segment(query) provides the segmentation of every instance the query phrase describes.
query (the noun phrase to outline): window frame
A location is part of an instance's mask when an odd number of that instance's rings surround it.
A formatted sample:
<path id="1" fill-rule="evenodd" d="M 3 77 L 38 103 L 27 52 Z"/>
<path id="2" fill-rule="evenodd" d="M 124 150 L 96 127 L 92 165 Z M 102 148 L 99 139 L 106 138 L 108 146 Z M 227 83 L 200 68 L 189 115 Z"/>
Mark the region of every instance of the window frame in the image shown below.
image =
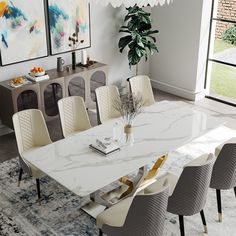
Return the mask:
<path id="1" fill-rule="evenodd" d="M 236 69 L 236 64 L 231 63 L 211 58 L 210 57 L 211 40 L 212 34 L 213 22 L 220 22 L 231 23 L 236 25 L 236 21 L 232 20 L 225 19 L 221 18 L 214 17 L 214 13 L 215 1 L 219 1 L 217 0 L 212 0 L 211 14 L 210 21 L 209 34 L 208 43 L 207 58 L 206 65 L 205 78 L 205 82 L 204 87 L 206 90 L 207 86 L 208 72 L 209 66 L 209 62 L 211 62 L 233 67 L 235 67 Z M 204 97 L 223 103 L 236 107 L 236 100 L 234 104 L 230 102 L 216 97 L 214 97 L 209 94 Z"/>

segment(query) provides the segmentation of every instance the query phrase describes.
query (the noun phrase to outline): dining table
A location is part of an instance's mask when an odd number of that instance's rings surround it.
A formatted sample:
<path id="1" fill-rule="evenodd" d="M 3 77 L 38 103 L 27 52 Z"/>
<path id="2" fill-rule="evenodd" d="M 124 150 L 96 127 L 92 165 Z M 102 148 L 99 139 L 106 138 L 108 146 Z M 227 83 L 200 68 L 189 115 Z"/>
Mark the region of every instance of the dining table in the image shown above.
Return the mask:
<path id="1" fill-rule="evenodd" d="M 32 149 L 22 154 L 22 158 L 29 162 L 47 175 L 72 192 L 80 197 L 90 197 L 92 203 L 84 206 L 84 210 L 94 217 L 106 208 L 111 206 L 123 199 L 118 197 L 114 200 L 114 196 L 109 198 L 100 190 L 119 180 L 123 177 L 135 173 L 132 182 L 132 189 L 125 197 L 132 196 L 142 183 L 149 170 L 148 166 L 155 165 L 156 161 L 163 156 L 167 157 L 168 153 L 177 149 L 223 124 L 221 119 L 217 118 L 198 110 L 186 103 L 178 101 L 162 101 L 143 108 L 141 113 L 132 121 L 134 141 L 132 144 L 126 144 L 121 135 L 121 139 L 117 141 L 120 146 L 120 151 L 108 156 L 104 156 L 91 149 L 88 145 L 96 143 L 96 139 L 112 138 L 114 125 L 118 123 L 122 133 L 124 126 L 121 118 L 113 119 L 82 132 L 77 133 L 48 145 Z"/>

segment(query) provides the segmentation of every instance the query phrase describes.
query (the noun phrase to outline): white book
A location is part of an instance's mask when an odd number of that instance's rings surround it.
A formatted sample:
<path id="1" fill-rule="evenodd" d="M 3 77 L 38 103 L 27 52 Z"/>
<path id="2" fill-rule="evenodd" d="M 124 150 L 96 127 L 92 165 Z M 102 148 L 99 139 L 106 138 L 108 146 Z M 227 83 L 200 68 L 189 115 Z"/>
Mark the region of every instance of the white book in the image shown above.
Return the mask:
<path id="1" fill-rule="evenodd" d="M 27 77 L 26 78 L 30 80 L 35 82 L 39 82 L 44 80 L 48 80 L 49 79 L 49 75 L 47 74 L 46 74 L 42 76 L 34 76 L 30 74 L 29 74 L 25 76 Z"/>
<path id="2" fill-rule="evenodd" d="M 91 144 L 90 147 L 95 150 L 99 152 L 104 155 L 107 155 L 115 152 L 120 150 L 120 148 L 118 144 L 114 142 L 112 142 L 108 144 L 103 142 L 99 140 L 98 141 L 97 139 L 95 144 Z"/>

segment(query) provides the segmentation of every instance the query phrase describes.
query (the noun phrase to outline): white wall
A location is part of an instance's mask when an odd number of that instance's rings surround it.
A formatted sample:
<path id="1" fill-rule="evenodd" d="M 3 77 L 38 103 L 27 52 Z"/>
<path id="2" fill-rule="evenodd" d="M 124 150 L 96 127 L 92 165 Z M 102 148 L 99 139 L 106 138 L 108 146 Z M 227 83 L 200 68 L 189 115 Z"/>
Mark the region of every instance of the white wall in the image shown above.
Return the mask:
<path id="1" fill-rule="evenodd" d="M 150 75 L 154 86 L 162 90 L 191 99 L 195 99 L 204 92 L 205 59 L 206 59 L 208 32 L 211 0 L 207 1 L 199 0 L 175 0 L 169 5 L 159 6 L 152 8 L 153 28 L 159 30 L 157 45 L 159 49 L 159 53 L 153 55 L 148 63 L 142 63 L 139 68 L 139 73 Z M 126 53 L 120 54 L 117 46 L 120 35 L 118 32 L 119 28 L 123 23 L 123 18 L 126 12 L 124 8 L 112 8 L 110 5 L 106 7 L 91 4 L 91 24 L 92 46 L 88 51 L 91 59 L 103 62 L 109 65 L 109 83 L 124 84 L 126 79 L 135 74 L 134 70 L 130 71 L 128 64 Z M 0 81 L 26 74 L 33 66 L 41 66 L 47 69 L 56 68 L 56 56 L 50 56 L 50 57 L 4 67 L 0 67 Z M 67 53 L 62 55 L 68 65 L 71 61 L 71 54 Z M 78 61 L 80 58 L 80 50 L 77 54 Z"/>
<path id="2" fill-rule="evenodd" d="M 150 75 L 153 82 L 153 86 L 165 91 L 193 100 L 203 96 L 204 94 L 204 80 L 208 38 L 209 33 L 210 5 L 210 1 L 205 1 L 204 5 L 202 0 L 176 0 L 169 5 L 165 5 L 161 7 L 157 6 L 152 9 L 153 27 L 159 29 L 158 40 L 157 45 L 159 49 L 159 53 L 154 55 L 151 59 L 150 64 Z"/>
<path id="3" fill-rule="evenodd" d="M 127 78 L 134 75 L 134 71 L 130 71 L 128 64 L 127 57 L 125 53 L 121 54 L 118 49 L 118 41 L 121 35 L 117 32 L 123 23 L 123 19 L 126 11 L 123 7 L 119 8 L 114 8 L 110 6 L 104 7 L 99 5 L 95 5 L 91 4 L 91 25 L 92 47 L 88 51 L 90 58 L 107 64 L 109 65 L 109 83 L 115 83 L 119 84 Z M 0 67 L 0 81 L 13 78 L 14 77 L 26 74 L 32 67 L 36 66 L 40 66 L 46 69 L 51 69 L 56 67 L 56 58 L 59 56 L 50 56 L 50 57 L 12 65 L 4 67 Z M 71 53 L 60 55 L 64 58 L 67 64 L 71 64 Z M 81 52 L 77 50 L 77 60 L 80 60 L 81 56 Z M 149 64 L 144 65 L 144 71 L 148 73 Z"/>

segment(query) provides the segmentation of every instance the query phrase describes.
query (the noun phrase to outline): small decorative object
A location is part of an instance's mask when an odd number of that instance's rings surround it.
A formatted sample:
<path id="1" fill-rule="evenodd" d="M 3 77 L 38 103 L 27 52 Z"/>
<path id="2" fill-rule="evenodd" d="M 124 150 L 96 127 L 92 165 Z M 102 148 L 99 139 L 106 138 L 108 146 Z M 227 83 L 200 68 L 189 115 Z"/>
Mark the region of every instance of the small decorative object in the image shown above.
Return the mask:
<path id="1" fill-rule="evenodd" d="M 91 57 L 87 56 L 87 62 L 86 60 L 87 65 L 89 65 L 91 61 L 90 62 L 90 58 Z"/>
<path id="2" fill-rule="evenodd" d="M 57 60 L 57 71 L 59 72 L 63 72 L 64 69 L 63 66 L 65 62 L 61 57 L 58 57 Z"/>
<path id="3" fill-rule="evenodd" d="M 87 51 L 86 50 L 82 50 L 81 59 L 81 64 L 83 65 L 87 65 L 88 64 L 87 61 Z"/>
<path id="4" fill-rule="evenodd" d="M 74 50 L 72 53 L 72 69 L 75 70 L 76 68 L 76 53 Z"/>
<path id="5" fill-rule="evenodd" d="M 78 34 L 74 33 L 73 34 L 71 37 L 70 35 L 68 39 L 69 41 L 69 47 L 71 47 L 72 51 L 72 69 L 75 70 L 76 68 L 76 51 L 75 51 L 79 46 L 81 44 L 85 41 L 84 40 L 80 40 L 79 42 L 78 38 Z"/>
<path id="6" fill-rule="evenodd" d="M 28 73 L 25 77 L 29 80 L 34 82 L 38 82 L 49 79 L 49 76 L 42 67 L 35 67 L 31 69 L 29 75 Z"/>
<path id="7" fill-rule="evenodd" d="M 88 55 L 87 59 L 87 63 L 85 64 L 79 63 L 78 66 L 87 68 L 97 63 L 97 61 L 90 60 L 90 58 Z"/>
<path id="8" fill-rule="evenodd" d="M 96 142 L 97 143 L 91 144 L 89 146 L 90 148 L 99 153 L 105 156 L 107 156 L 119 151 L 120 151 L 120 149 L 117 143 L 114 143 L 111 138 L 105 138 L 101 140 L 97 139 Z"/>
<path id="9" fill-rule="evenodd" d="M 70 72 L 71 71 L 71 67 L 69 66 L 66 67 L 67 72 Z"/>
<path id="10" fill-rule="evenodd" d="M 120 122 L 116 121 L 114 125 L 113 126 L 113 141 L 117 143 L 119 143 L 121 140 L 122 133 L 121 130 L 121 126 Z"/>
<path id="11" fill-rule="evenodd" d="M 41 67 L 35 67 L 30 70 L 30 74 L 33 76 L 39 77 L 45 75 L 45 70 Z"/>
<path id="12" fill-rule="evenodd" d="M 50 47 L 51 54 L 53 55 L 57 54 L 71 51 L 71 47 L 68 44 L 68 37 L 74 32 L 79 36 L 79 42 L 82 38 L 84 41 L 84 43 L 79 45 L 78 49 L 87 48 L 91 46 L 90 27 L 90 7 L 87 0 L 83 0 L 47 0 L 48 13 L 49 25 Z"/>
<path id="13" fill-rule="evenodd" d="M 154 35 L 159 32 L 157 30 L 153 30 L 152 27 L 150 13 L 145 11 L 140 7 L 136 5 L 127 8 L 128 13 L 125 17 L 125 25 L 120 28 L 119 32 L 125 33 L 126 35 L 121 37 L 118 44 L 121 54 L 125 48 L 129 48 L 128 55 L 129 67 L 136 66 L 136 75 L 138 75 L 138 65 L 143 56 L 147 62 L 147 60 L 149 55 L 153 55 L 155 50 L 157 53 L 158 51 L 156 44 L 156 39 Z"/>
<path id="14" fill-rule="evenodd" d="M 115 100 L 114 107 L 121 115 L 123 119 L 124 123 L 124 128 L 125 140 L 126 144 L 128 144 L 132 145 L 134 142 L 133 132 L 133 128 L 132 124 L 134 119 L 141 111 L 144 104 L 143 100 L 141 96 L 133 94 L 129 92 L 122 95 L 120 95 L 120 97 Z"/>
<path id="15" fill-rule="evenodd" d="M 13 78 L 10 82 L 10 85 L 11 87 L 16 88 L 21 86 L 25 84 L 25 79 L 22 77 L 18 77 L 14 79 Z"/>

